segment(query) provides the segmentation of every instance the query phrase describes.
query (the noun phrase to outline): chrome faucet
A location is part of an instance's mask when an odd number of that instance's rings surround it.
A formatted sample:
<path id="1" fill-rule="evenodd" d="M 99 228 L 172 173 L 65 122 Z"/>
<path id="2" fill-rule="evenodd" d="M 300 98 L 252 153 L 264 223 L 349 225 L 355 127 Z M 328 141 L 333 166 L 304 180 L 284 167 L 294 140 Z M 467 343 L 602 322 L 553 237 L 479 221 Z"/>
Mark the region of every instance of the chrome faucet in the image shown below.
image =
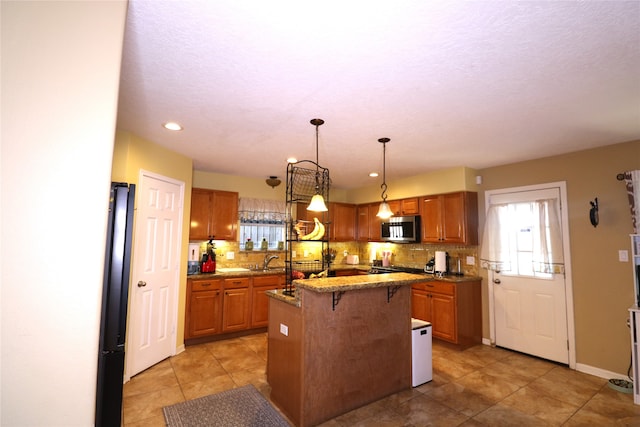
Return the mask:
<path id="1" fill-rule="evenodd" d="M 264 259 L 263 270 L 267 270 L 268 268 L 269 263 L 274 259 L 278 259 L 280 257 L 277 255 L 272 255 L 270 256 L 267 254 Z"/>

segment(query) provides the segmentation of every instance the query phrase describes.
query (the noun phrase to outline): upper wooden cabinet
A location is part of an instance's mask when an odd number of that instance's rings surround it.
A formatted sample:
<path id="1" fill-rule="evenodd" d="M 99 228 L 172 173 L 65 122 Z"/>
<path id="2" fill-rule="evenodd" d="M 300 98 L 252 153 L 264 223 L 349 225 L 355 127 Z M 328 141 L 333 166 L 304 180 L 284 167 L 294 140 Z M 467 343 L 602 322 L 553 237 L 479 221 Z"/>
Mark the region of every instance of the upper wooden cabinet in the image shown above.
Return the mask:
<path id="1" fill-rule="evenodd" d="M 357 233 L 356 237 L 358 241 L 381 241 L 381 219 L 376 216 L 379 208 L 380 203 L 379 202 L 356 206 L 356 218 Z"/>
<path id="2" fill-rule="evenodd" d="M 410 198 L 398 200 L 393 200 L 388 202 L 389 206 L 391 210 L 395 216 L 418 215 L 420 214 L 420 198 L 414 197 L 415 198 Z"/>
<path id="3" fill-rule="evenodd" d="M 328 210 L 329 208 L 330 228 L 330 234 L 329 239 L 332 241 L 352 241 L 356 239 L 356 205 L 343 203 L 329 203 Z"/>
<path id="4" fill-rule="evenodd" d="M 422 225 L 422 243 L 456 243 L 470 245 L 478 245 L 478 217 L 477 192 L 456 192 L 422 197 L 421 215 Z"/>
<path id="5" fill-rule="evenodd" d="M 365 242 L 369 240 L 369 205 L 358 205 L 356 208 L 356 239 L 359 241 L 365 241 Z"/>
<path id="6" fill-rule="evenodd" d="M 238 193 L 225 191 L 194 188 L 192 189 L 191 210 L 191 216 L 189 240 L 206 240 L 210 239 L 223 240 L 237 240 L 238 214 Z"/>

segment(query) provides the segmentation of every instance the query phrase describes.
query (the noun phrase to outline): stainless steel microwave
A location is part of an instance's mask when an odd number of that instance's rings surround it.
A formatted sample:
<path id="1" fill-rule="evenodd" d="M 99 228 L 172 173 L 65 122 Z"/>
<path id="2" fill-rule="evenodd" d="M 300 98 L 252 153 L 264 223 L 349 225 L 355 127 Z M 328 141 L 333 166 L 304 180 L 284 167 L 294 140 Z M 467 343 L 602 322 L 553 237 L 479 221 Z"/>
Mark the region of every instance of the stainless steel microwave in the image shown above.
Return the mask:
<path id="1" fill-rule="evenodd" d="M 420 242 L 420 216 L 398 216 L 384 220 L 381 224 L 381 237 L 383 241 L 405 243 Z"/>

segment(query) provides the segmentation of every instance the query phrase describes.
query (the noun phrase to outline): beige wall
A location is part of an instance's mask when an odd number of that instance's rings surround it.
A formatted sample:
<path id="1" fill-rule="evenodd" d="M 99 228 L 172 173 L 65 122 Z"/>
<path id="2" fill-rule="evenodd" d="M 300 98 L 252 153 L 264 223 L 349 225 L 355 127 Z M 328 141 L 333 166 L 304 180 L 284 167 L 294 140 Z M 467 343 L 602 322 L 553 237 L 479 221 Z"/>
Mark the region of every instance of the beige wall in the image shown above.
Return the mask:
<path id="1" fill-rule="evenodd" d="M 0 234 L 1 286 L 1 391 L 0 426 L 89 426 L 94 424 L 98 346 L 110 180 L 117 106 L 120 65 L 127 4 L 123 1 L 81 2 L 53 2 L 1 1 L 2 70 L 1 191 L 2 230 Z"/>
<path id="2" fill-rule="evenodd" d="M 192 159 L 188 158 L 148 141 L 126 132 L 117 132 L 114 150 L 112 173 L 112 180 L 138 184 L 140 170 L 143 170 L 181 181 L 185 183 L 184 208 L 180 265 L 180 278 L 178 294 L 178 303 L 176 345 L 180 348 L 184 343 L 184 315 L 185 305 L 189 226 L 192 180 Z M 136 255 L 134 252 L 132 263 L 136 263 Z M 131 297 L 129 303 L 133 303 Z M 136 195 L 136 205 L 138 199 Z"/>
<path id="3" fill-rule="evenodd" d="M 477 172 L 484 178 L 479 193 L 480 224 L 482 232 L 485 208 L 484 192 L 490 190 L 566 180 L 567 186 L 569 227 L 576 333 L 576 355 L 577 363 L 626 375 L 630 360 L 630 344 L 629 329 L 626 324 L 628 309 L 633 303 L 632 268 L 630 262 L 618 262 L 618 250 L 630 250 L 629 234 L 633 232 L 625 185 L 615 178 L 618 173 L 628 170 L 640 169 L 640 140 L 591 150 L 485 169 Z M 489 330 L 486 271 L 480 270 L 485 276 L 483 283 L 483 336 L 489 338 Z M 589 202 L 598 197 L 600 224 L 596 229 L 589 223 Z"/>

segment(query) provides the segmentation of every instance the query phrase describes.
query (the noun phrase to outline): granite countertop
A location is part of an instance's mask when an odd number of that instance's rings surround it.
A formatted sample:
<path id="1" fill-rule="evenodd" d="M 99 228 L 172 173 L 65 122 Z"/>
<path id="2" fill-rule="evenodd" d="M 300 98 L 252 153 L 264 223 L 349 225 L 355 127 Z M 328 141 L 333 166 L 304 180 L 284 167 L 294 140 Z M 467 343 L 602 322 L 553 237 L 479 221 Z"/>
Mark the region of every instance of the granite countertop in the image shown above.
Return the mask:
<path id="1" fill-rule="evenodd" d="M 327 292 L 346 291 L 391 286 L 401 286 L 424 282 L 425 279 L 423 275 L 399 272 L 397 273 L 373 274 L 349 276 L 331 277 L 312 279 L 294 280 L 292 284 L 301 289 L 308 289 L 317 292 Z"/>
<path id="2" fill-rule="evenodd" d="M 304 279 L 294 280 L 295 290 L 293 296 L 285 294 L 282 289 L 266 291 L 267 295 L 273 298 L 295 306 L 300 308 L 301 304 L 299 289 L 307 289 L 314 292 L 341 292 L 382 287 L 411 285 L 415 283 L 419 283 L 425 281 L 422 275 L 406 273 L 388 273 L 384 274 L 377 274 L 335 277 L 327 277 L 315 279 Z"/>

